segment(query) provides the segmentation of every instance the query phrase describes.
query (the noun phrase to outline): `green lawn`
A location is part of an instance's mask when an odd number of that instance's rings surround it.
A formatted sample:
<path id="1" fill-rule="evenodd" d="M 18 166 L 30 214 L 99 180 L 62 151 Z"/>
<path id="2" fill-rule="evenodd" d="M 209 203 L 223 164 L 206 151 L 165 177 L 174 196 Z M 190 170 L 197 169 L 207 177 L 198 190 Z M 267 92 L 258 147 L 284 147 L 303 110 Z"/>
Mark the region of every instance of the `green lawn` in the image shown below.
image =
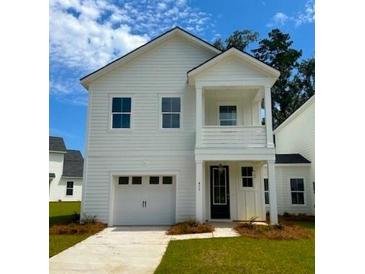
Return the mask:
<path id="1" fill-rule="evenodd" d="M 75 218 L 74 214 L 80 214 L 80 202 L 49 202 L 49 222 L 50 226 L 56 224 L 66 224 L 72 222 Z M 49 258 L 64 250 L 85 239 L 91 235 L 88 234 L 77 234 L 72 235 L 49 235 Z"/>
<path id="2" fill-rule="evenodd" d="M 80 202 L 49 202 L 49 221 L 50 225 L 57 224 L 66 224 L 71 222 L 75 220 L 75 215 L 73 214 L 80 214 Z"/>
<path id="3" fill-rule="evenodd" d="M 49 235 L 49 257 L 51 257 L 70 247 L 83 240 L 89 237 L 91 235 L 89 234 L 73 234 L 71 235 Z"/>
<path id="4" fill-rule="evenodd" d="M 287 240 L 254 239 L 246 237 L 237 237 L 233 238 L 224 238 L 202 239 L 170 241 L 166 252 L 162 260 L 155 273 L 210 273 L 284 273 L 289 273 L 304 274 L 314 273 L 315 257 L 315 239 Z M 296 224 L 308 229 L 314 230 L 314 222 L 295 221 L 297 222 L 286 222 Z"/>

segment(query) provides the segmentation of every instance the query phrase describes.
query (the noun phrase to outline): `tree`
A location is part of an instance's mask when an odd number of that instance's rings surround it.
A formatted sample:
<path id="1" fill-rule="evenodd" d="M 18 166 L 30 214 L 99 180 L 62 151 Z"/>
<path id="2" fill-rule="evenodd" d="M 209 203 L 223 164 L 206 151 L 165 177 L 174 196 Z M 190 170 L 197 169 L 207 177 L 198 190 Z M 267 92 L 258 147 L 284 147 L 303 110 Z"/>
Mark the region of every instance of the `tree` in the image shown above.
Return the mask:
<path id="1" fill-rule="evenodd" d="M 232 34 L 224 41 L 220 38 L 216 39 L 213 44 L 214 46 L 223 51 L 228 49 L 234 47 L 242 51 L 243 51 L 247 48 L 250 43 L 257 41 L 259 36 L 258 32 L 254 32 L 250 30 L 245 30 L 239 31 L 237 30 Z"/>
<path id="2" fill-rule="evenodd" d="M 259 45 L 257 49 L 251 50 L 256 58 L 277 69 L 281 72 L 280 77 L 272 88 L 272 103 L 273 123 L 274 127 L 278 126 L 281 123 L 293 112 L 295 111 L 301 100 L 297 89 L 293 89 L 293 75 L 295 70 L 298 66 L 298 59 L 302 56 L 302 51 L 292 48 L 293 42 L 288 34 L 282 32 L 278 29 L 274 29 L 268 33 L 268 37 L 259 41 Z M 305 65 L 302 70 L 305 71 Z"/>
<path id="3" fill-rule="evenodd" d="M 296 75 L 294 77 L 293 82 L 303 98 L 304 102 L 312 96 L 314 95 L 315 91 L 315 60 L 313 57 L 302 61 L 298 66 L 298 71 Z"/>

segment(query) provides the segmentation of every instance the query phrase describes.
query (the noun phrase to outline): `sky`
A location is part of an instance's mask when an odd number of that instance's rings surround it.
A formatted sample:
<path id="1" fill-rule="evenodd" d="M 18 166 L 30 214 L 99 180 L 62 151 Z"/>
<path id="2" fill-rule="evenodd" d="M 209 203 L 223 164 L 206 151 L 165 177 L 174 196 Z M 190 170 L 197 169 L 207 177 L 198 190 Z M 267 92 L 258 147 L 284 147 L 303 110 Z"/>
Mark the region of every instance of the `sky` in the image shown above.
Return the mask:
<path id="1" fill-rule="evenodd" d="M 105 1 L 97 0 L 50 0 L 50 27 L 49 46 L 50 50 L 49 115 L 49 129 L 50 135 L 63 137 L 68 149 L 77 149 L 84 153 L 87 106 L 88 98 L 87 91 L 80 85 L 79 78 L 99 68 L 150 40 L 175 26 L 179 26 L 209 42 L 213 42 L 217 38 L 224 39 L 236 30 L 248 29 L 259 32 L 260 38 L 267 37 L 267 33 L 274 28 L 278 28 L 291 35 L 295 49 L 303 49 L 303 58 L 314 57 L 314 0 L 228 0 L 224 1 L 208 0 L 124 0 Z M 255 47 L 254 43 L 251 48 Z"/>

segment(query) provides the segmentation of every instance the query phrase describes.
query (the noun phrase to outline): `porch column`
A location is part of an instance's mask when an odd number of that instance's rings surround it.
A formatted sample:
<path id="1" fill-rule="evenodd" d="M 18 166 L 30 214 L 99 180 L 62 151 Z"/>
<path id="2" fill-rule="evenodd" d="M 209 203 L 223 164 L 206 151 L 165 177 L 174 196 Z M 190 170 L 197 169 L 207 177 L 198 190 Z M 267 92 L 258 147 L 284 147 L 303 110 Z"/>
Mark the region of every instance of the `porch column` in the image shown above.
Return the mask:
<path id="1" fill-rule="evenodd" d="M 270 220 L 271 224 L 277 224 L 278 222 L 277 202 L 277 193 L 276 195 L 277 189 L 276 185 L 275 170 L 275 162 L 273 161 L 267 161 L 267 170 L 269 185 L 269 191 L 270 211 Z"/>
<path id="2" fill-rule="evenodd" d="M 273 139 L 272 126 L 272 113 L 271 94 L 271 88 L 267 86 L 265 86 L 264 94 L 265 112 L 265 123 L 267 139 L 267 147 L 272 148 L 274 147 Z"/>
<path id="3" fill-rule="evenodd" d="M 203 122 L 202 107 L 203 109 L 203 91 L 201 87 L 196 87 L 196 145 L 194 146 L 199 147 L 200 147 L 201 143 L 201 134 Z"/>
<path id="4" fill-rule="evenodd" d="M 204 177 L 204 170 L 203 161 L 196 161 L 196 170 L 195 168 L 196 176 L 196 221 L 199 222 L 203 223 L 204 221 L 204 194 L 205 190 Z"/>

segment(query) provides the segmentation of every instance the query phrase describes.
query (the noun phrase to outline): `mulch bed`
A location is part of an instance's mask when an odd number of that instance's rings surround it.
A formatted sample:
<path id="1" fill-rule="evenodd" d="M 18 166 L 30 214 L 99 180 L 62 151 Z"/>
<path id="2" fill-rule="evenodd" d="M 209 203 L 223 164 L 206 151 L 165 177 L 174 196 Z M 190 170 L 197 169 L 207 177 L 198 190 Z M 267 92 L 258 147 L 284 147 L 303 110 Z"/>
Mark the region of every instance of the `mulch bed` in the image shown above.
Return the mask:
<path id="1" fill-rule="evenodd" d="M 66 225 L 54 225 L 50 227 L 49 232 L 50 235 L 54 235 L 73 234 L 94 234 L 103 230 L 106 226 L 107 225 L 99 222 L 94 222 L 96 223 L 87 223 L 85 224 L 73 223 Z"/>
<path id="2" fill-rule="evenodd" d="M 314 232 L 308 229 L 295 225 L 261 225 L 245 224 L 241 224 L 237 226 L 236 225 L 235 229 L 240 235 L 258 239 L 262 238 L 263 239 L 288 240 L 309 239 L 314 239 Z"/>
<path id="3" fill-rule="evenodd" d="M 206 233 L 212 232 L 214 231 L 214 227 L 212 225 L 208 224 L 201 224 L 194 221 L 188 221 L 186 222 L 178 223 L 170 227 L 166 234 L 169 235 L 176 235 L 187 234 Z"/>

